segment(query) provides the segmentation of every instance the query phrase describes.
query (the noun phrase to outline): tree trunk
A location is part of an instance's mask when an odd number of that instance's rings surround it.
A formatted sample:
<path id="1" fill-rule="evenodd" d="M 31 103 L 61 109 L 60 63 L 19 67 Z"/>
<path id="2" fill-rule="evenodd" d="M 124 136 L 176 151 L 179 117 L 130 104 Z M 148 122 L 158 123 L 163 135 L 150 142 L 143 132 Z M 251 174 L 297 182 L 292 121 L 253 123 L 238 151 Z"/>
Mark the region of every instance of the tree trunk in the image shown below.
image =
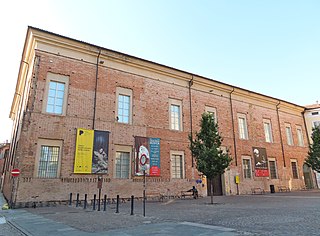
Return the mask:
<path id="1" fill-rule="evenodd" d="M 213 192 L 214 194 L 213 188 L 214 184 L 213 186 L 213 178 L 211 178 L 210 181 L 211 186 L 210 190 L 211 200 L 211 204 L 213 204 Z"/>

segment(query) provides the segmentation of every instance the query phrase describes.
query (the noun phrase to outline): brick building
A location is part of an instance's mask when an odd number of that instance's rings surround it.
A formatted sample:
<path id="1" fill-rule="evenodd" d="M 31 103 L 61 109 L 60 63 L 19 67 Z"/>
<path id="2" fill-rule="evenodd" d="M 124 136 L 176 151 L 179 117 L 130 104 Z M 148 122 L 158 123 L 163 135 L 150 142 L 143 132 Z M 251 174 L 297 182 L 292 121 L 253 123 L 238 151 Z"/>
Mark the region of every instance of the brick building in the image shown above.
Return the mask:
<path id="1" fill-rule="evenodd" d="M 212 112 L 218 122 L 220 132 L 224 139 L 223 148 L 229 149 L 233 160 L 225 174 L 215 180 L 214 187 L 215 194 L 250 194 L 253 187 L 259 187 L 268 191 L 270 185 L 286 186 L 292 189 L 302 189 L 305 183 L 302 171 L 304 159 L 308 150 L 308 142 L 303 113 L 304 107 L 187 72 L 38 29 L 29 26 L 27 33 L 15 94 L 10 115 L 14 122 L 14 130 L 10 154 L 10 160 L 5 168 L 5 182 L 3 190 L 5 197 L 16 204 L 31 201 L 33 195 L 37 195 L 41 201 L 66 200 L 69 193 L 88 193 L 90 198 L 97 190 L 98 175 L 102 177 L 102 192 L 113 198 L 118 194 L 123 197 L 142 196 L 143 180 L 140 168 L 145 167 L 144 157 L 148 157 L 151 170 L 147 179 L 147 191 L 176 195 L 196 185 L 202 195 L 207 195 L 206 181 L 196 183 L 201 178 L 188 148 L 188 135 L 199 130 L 199 122 L 203 111 Z M 11 168 L 18 168 L 22 171 L 19 178 L 14 179 L 9 175 Z M 84 162 L 85 151 L 91 153 L 91 157 Z M 95 140 L 89 145 L 83 144 L 81 140 Z M 147 142 L 146 148 L 141 149 L 140 143 Z M 236 175 L 240 182 L 235 184 Z"/>

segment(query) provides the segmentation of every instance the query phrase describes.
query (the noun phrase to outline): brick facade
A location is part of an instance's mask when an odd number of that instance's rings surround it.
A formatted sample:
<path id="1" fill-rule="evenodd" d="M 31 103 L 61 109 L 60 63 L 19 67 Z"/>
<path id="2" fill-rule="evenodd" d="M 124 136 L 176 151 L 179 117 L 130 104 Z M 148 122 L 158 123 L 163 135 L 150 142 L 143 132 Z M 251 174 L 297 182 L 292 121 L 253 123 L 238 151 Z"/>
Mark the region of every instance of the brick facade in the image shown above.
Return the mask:
<path id="1" fill-rule="evenodd" d="M 290 103 L 218 82 L 161 65 L 70 39 L 30 27 L 33 36 L 27 37 L 27 42 L 34 40 L 38 43 L 37 47 L 24 48 L 32 51 L 27 59 L 31 63 L 27 75 L 25 106 L 20 107 L 23 111 L 22 121 L 16 130 L 18 145 L 10 151 L 14 166 L 8 166 L 4 191 L 6 198 L 11 199 L 17 203 L 32 201 L 31 197 L 37 195 L 41 201 L 66 200 L 69 193 L 89 194 L 90 199 L 97 190 L 97 175 L 73 174 L 76 139 L 76 129 L 81 128 L 110 131 L 109 152 L 109 174 L 103 176 L 102 193 L 114 198 L 118 193 L 121 197 L 141 196 L 143 188 L 142 177 L 134 176 L 133 163 L 131 163 L 129 179 L 115 179 L 115 155 L 117 146 L 134 147 L 134 136 L 160 138 L 160 157 L 161 177 L 147 177 L 147 191 L 169 194 L 177 194 L 196 185 L 202 195 L 206 195 L 206 187 L 194 181 L 200 177 L 192 163 L 192 158 L 188 147 L 192 121 L 192 132 L 198 131 L 200 118 L 207 106 L 216 110 L 220 133 L 224 139 L 223 146 L 229 149 L 233 159 L 231 166 L 222 177 L 223 194 L 237 194 L 237 187 L 234 180 L 236 175 L 240 176 L 239 194 L 251 193 L 251 187 L 260 187 L 268 191 L 270 184 L 288 186 L 292 189 L 301 189 L 304 185 L 302 165 L 308 150 L 307 143 L 307 135 L 304 135 L 304 147 L 297 146 L 296 125 L 300 126 L 306 132 L 302 113 L 304 108 Z M 39 140 L 60 140 L 62 144 L 62 153 L 60 161 L 60 170 L 58 178 L 44 179 L 37 177 L 37 148 Z M 67 99 L 66 115 L 54 115 L 44 112 L 48 72 L 66 76 L 69 80 Z M 242 155 L 250 157 L 253 166 L 252 146 L 266 148 L 267 156 L 276 159 L 278 179 L 266 177 L 255 177 L 253 167 L 251 179 L 243 179 Z M 132 90 L 132 124 L 123 124 L 117 122 L 116 115 L 117 87 Z M 171 179 L 170 151 L 181 151 L 184 155 L 184 171 L 185 175 L 183 179 Z M 170 130 L 170 99 L 180 101 L 182 110 L 182 131 Z M 239 140 L 238 113 L 246 116 L 249 140 Z M 13 198 L 9 190 L 13 179 L 7 176 L 12 167 L 21 168 L 21 175 L 16 184 Z M 263 122 L 264 118 L 270 120 L 272 127 L 273 143 L 266 143 Z M 287 145 L 285 124 L 290 124 L 293 132 L 294 146 Z M 298 180 L 292 177 L 291 159 L 296 160 L 298 165 Z M 15 115 L 11 115 L 16 124 L 20 118 Z"/>

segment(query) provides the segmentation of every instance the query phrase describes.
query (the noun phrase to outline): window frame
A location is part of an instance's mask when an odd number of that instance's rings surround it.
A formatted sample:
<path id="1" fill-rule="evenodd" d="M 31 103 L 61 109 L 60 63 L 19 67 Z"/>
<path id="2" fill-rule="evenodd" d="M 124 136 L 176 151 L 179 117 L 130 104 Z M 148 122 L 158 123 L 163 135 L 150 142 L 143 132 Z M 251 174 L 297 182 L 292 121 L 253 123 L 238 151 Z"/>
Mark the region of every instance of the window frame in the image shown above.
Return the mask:
<path id="1" fill-rule="evenodd" d="M 43 98 L 42 113 L 43 113 L 60 116 L 65 116 L 66 114 L 67 109 L 67 105 L 69 86 L 69 76 L 48 72 L 47 75 L 45 89 L 44 97 Z M 64 92 L 62 108 L 62 113 L 57 113 L 47 112 L 48 99 L 49 95 L 50 85 L 51 82 L 56 82 L 65 84 L 64 85 Z"/>
<path id="2" fill-rule="evenodd" d="M 243 161 L 241 161 L 242 167 L 242 171 L 243 179 L 244 179 L 248 180 L 253 178 L 252 171 L 252 162 L 251 157 L 247 156 L 242 156 L 241 160 Z M 243 168 L 245 167 L 244 163 L 245 159 L 247 161 L 249 161 L 249 166 L 250 164 L 249 168 L 249 172 L 246 173 L 246 169 L 247 171 L 248 169 Z M 250 173 L 250 177 L 247 177 L 247 174 Z"/>
<path id="3" fill-rule="evenodd" d="M 184 152 L 182 151 L 170 151 L 170 178 L 173 179 L 185 179 L 185 161 Z M 181 176 L 180 178 L 174 177 L 173 176 L 173 171 L 172 160 L 174 156 L 181 156 L 181 168 L 180 170 Z"/>
<path id="4" fill-rule="evenodd" d="M 55 179 L 60 178 L 61 172 L 61 163 L 63 151 L 63 140 L 59 140 L 43 139 L 38 139 L 37 145 L 36 158 L 34 173 L 34 177 L 40 179 Z M 55 147 L 59 147 L 59 153 L 57 167 L 57 172 L 56 177 L 40 177 L 38 173 L 39 171 L 40 162 L 41 156 L 41 150 L 42 146 Z"/>
<path id="5" fill-rule="evenodd" d="M 238 131 L 239 139 L 243 140 L 247 140 L 249 139 L 248 126 L 246 116 L 245 114 L 237 114 L 238 126 Z M 240 120 L 242 120 L 242 118 L 244 122 L 243 123 L 243 127 L 241 127 L 241 123 Z M 243 136 L 242 133 L 242 129 L 243 131 Z"/>
<path id="6" fill-rule="evenodd" d="M 133 93 L 132 89 L 123 88 L 121 87 L 117 87 L 116 90 L 116 104 L 115 119 L 117 123 L 123 124 L 127 124 L 131 125 L 132 124 L 133 104 Z M 120 95 L 124 96 L 128 96 L 129 98 L 129 103 L 130 101 L 129 108 L 129 117 L 128 122 L 120 122 L 119 119 L 119 97 Z"/>
<path id="7" fill-rule="evenodd" d="M 270 179 L 274 179 L 278 179 L 278 176 L 277 163 L 275 158 L 268 158 L 268 162 L 269 174 Z M 271 172 L 271 167 L 270 162 L 274 162 L 275 173 L 275 177 L 273 178 Z"/>
<path id="8" fill-rule="evenodd" d="M 183 127 L 182 112 L 182 102 L 181 100 L 173 99 L 169 99 L 169 129 L 175 131 L 183 131 Z M 179 108 L 179 125 L 178 129 L 176 129 L 172 128 L 173 123 L 172 116 L 172 112 L 171 107 L 174 106 L 178 106 Z"/>
<path id="9" fill-rule="evenodd" d="M 116 145 L 115 144 L 114 151 L 114 166 L 113 177 L 116 179 L 131 179 L 132 173 L 132 166 L 133 168 L 132 161 L 132 146 Z M 128 174 L 128 178 L 123 178 L 117 177 L 117 173 L 116 171 L 117 165 L 116 161 L 118 152 L 125 153 L 129 153 L 129 157 Z"/>
<path id="10" fill-rule="evenodd" d="M 214 119 L 216 124 L 217 122 L 218 124 L 217 117 L 217 109 L 214 107 L 209 106 L 205 106 L 205 112 L 209 113 L 213 113 Z"/>
<path id="11" fill-rule="evenodd" d="M 265 142 L 272 143 L 273 143 L 273 135 L 271 121 L 270 119 L 263 119 L 263 125 L 265 137 Z M 267 136 L 268 138 L 268 135 L 270 140 L 268 140 Z M 266 125 L 268 126 L 266 130 Z"/>
<path id="12" fill-rule="evenodd" d="M 285 126 L 286 136 L 287 141 L 287 145 L 292 146 L 294 145 L 292 130 L 292 129 L 290 124 L 286 124 Z M 288 134 L 288 130 L 290 131 Z"/>
<path id="13" fill-rule="evenodd" d="M 298 163 L 296 159 L 292 159 L 290 160 L 291 168 L 292 178 L 295 179 L 299 179 L 299 176 Z M 294 169 L 292 163 L 295 163 L 295 171 Z M 296 174 L 295 172 L 296 170 Z"/>
<path id="14" fill-rule="evenodd" d="M 296 126 L 297 135 L 298 145 L 298 146 L 302 147 L 306 146 L 304 144 L 304 138 L 303 133 L 302 126 Z"/>

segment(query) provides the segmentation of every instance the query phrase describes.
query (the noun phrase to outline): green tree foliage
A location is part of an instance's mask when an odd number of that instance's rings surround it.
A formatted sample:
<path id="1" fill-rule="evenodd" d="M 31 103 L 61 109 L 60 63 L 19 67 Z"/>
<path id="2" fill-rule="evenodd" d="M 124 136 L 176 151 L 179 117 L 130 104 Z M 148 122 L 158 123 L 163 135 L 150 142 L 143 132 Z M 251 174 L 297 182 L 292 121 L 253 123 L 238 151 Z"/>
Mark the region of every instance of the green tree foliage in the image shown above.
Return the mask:
<path id="1" fill-rule="evenodd" d="M 312 144 L 309 145 L 309 149 L 307 159 L 306 157 L 305 163 L 314 170 L 318 172 L 320 172 L 320 126 L 316 126 L 316 127 L 312 129 L 312 137 L 311 135 L 312 140 Z"/>
<path id="2" fill-rule="evenodd" d="M 213 115 L 209 113 L 203 113 L 202 118 L 200 122 L 200 131 L 195 133 L 195 140 L 189 135 L 191 153 L 195 157 L 196 161 L 197 170 L 202 173 L 210 180 L 211 186 L 211 204 L 213 204 L 213 179 L 218 176 L 224 173 L 226 168 L 230 165 L 231 159 L 228 152 L 224 152 L 220 149 L 223 139 L 220 135 L 218 129 L 218 125 L 215 121 Z"/>

